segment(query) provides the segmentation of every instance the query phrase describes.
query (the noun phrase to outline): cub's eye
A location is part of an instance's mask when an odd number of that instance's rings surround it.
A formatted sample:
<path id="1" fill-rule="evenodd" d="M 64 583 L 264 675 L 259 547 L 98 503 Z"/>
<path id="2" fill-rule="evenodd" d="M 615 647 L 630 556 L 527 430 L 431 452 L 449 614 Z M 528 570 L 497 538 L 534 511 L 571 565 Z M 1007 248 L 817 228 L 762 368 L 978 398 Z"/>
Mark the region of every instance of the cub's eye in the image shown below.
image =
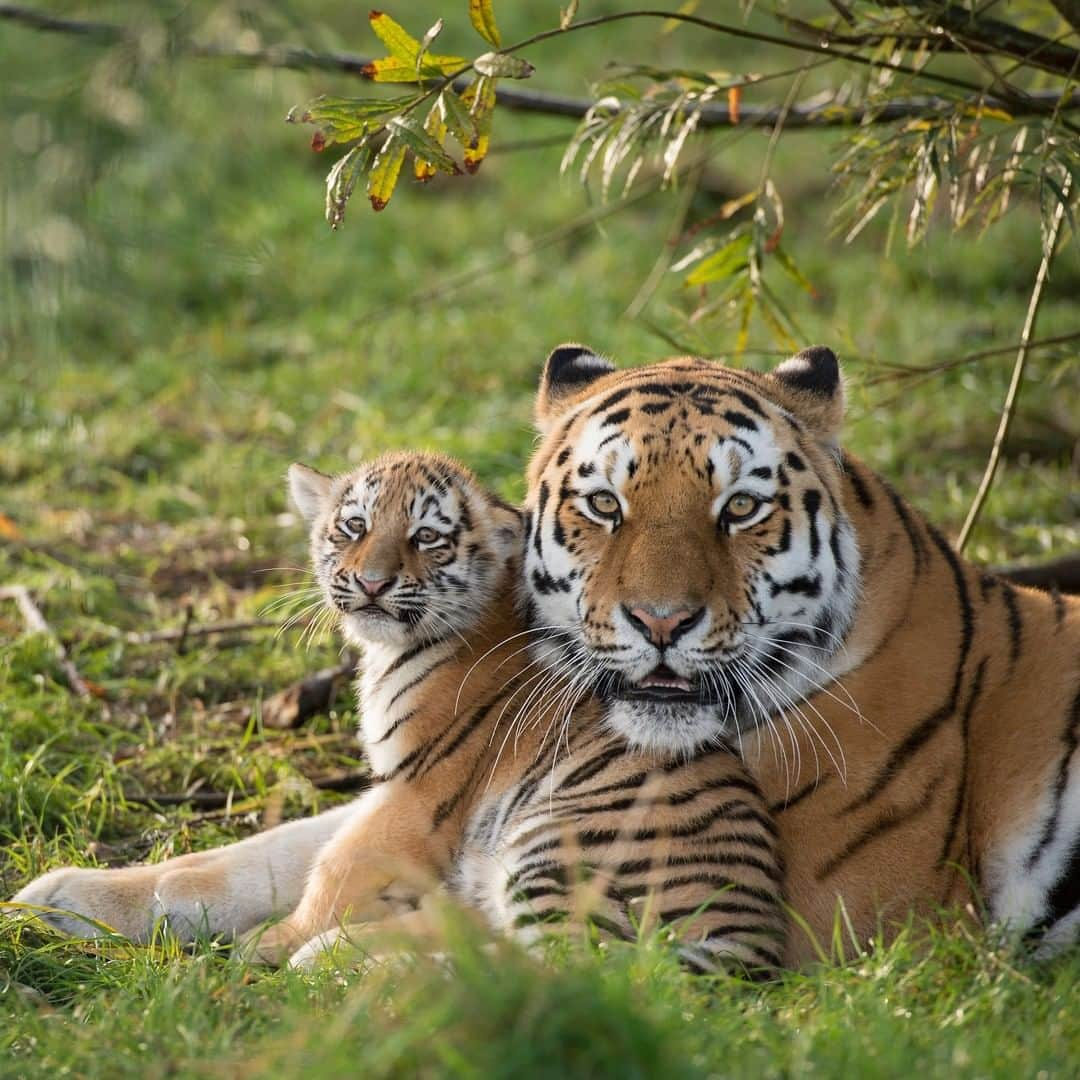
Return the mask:
<path id="1" fill-rule="evenodd" d="M 730 522 L 741 522 L 753 516 L 762 504 L 762 500 L 752 495 L 743 493 L 732 496 L 725 505 L 722 513 L 724 518 Z"/>
<path id="2" fill-rule="evenodd" d="M 612 492 L 600 490 L 591 494 L 587 497 L 587 502 L 591 510 L 600 517 L 617 522 L 621 519 L 621 507 L 618 499 Z"/>
<path id="3" fill-rule="evenodd" d="M 413 541 L 419 544 L 433 544 L 442 539 L 441 535 L 436 529 L 429 527 L 422 527 L 413 534 Z"/>
<path id="4" fill-rule="evenodd" d="M 344 532 L 353 539 L 360 539 L 366 532 L 366 525 L 363 518 L 357 516 L 353 516 L 341 521 L 340 526 Z"/>

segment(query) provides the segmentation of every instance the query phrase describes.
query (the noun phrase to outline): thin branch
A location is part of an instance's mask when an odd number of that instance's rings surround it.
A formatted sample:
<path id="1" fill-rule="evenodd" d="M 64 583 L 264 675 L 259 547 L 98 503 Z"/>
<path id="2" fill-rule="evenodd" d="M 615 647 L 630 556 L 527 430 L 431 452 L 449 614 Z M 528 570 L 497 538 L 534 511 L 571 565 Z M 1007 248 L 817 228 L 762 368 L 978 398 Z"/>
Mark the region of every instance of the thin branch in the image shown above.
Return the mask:
<path id="1" fill-rule="evenodd" d="M 215 810 L 229 808 L 231 813 L 243 812 L 260 804 L 258 800 L 246 796 L 237 801 L 233 792 L 214 792 L 196 791 L 188 793 L 172 793 L 124 794 L 125 801 L 132 804 L 163 807 L 192 806 L 202 810 Z M 318 790 L 342 793 L 349 793 L 364 790 L 372 784 L 370 770 L 365 769 L 341 770 L 311 781 L 312 786 Z"/>
<path id="2" fill-rule="evenodd" d="M 221 634 L 254 630 L 280 629 L 280 623 L 270 620 L 253 619 L 228 621 L 198 625 L 192 625 L 189 618 L 185 617 L 185 622 L 181 627 L 142 632 L 129 632 L 124 635 L 126 643 L 143 645 L 160 642 L 185 642 L 191 638 L 211 636 Z"/>
<path id="3" fill-rule="evenodd" d="M 92 696 L 90 689 L 71 660 L 65 647 L 45 618 L 28 588 L 21 585 L 13 585 L 0 588 L 0 600 L 11 600 L 15 602 L 26 625 L 28 632 L 42 634 L 49 638 L 53 644 L 58 663 L 72 692 L 80 698 L 88 698 Z"/>
<path id="4" fill-rule="evenodd" d="M 879 107 L 850 107 L 819 100 L 791 107 L 785 119 L 786 129 L 840 127 L 885 123 L 955 110 L 956 100 L 934 94 L 895 100 Z M 183 42 L 176 49 L 196 57 L 225 60 L 246 66 L 301 70 L 321 70 L 361 77 L 372 58 L 344 52 L 319 53 L 298 46 L 279 44 L 253 50 Z M 1060 102 L 1061 92 L 1047 91 L 1030 94 L 1022 100 L 986 96 L 978 87 L 965 81 L 933 75 L 900 65 L 873 62 L 856 54 L 749 31 L 687 16 L 679 18 L 712 30 L 828 56 L 829 60 L 868 63 L 966 89 L 989 107 L 1006 110 L 1016 117 L 1047 114 Z M 127 39 L 129 30 L 116 24 L 60 18 L 21 5 L 0 3 L 0 17 L 37 30 L 82 36 L 99 43 L 117 43 Z M 497 104 L 504 109 L 581 119 L 595 102 L 591 100 L 503 85 L 497 91 Z M 575 24 L 563 31 L 548 31 L 510 47 L 521 48 L 557 34 L 631 17 L 677 17 L 671 13 L 642 11 L 621 13 Z M 780 118 L 782 109 L 742 104 L 738 123 L 772 128 Z M 736 126 L 726 106 L 703 107 L 699 124 L 700 128 L 720 128 Z M 1061 106 L 1068 110 L 1080 108 L 1080 91 L 1069 96 Z M 455 90 L 462 90 L 465 84 L 454 81 Z"/>
<path id="5" fill-rule="evenodd" d="M 1062 198 L 1055 207 L 1027 312 L 1011 380 L 1002 409 L 998 427 L 984 473 L 956 544 L 957 551 L 962 551 L 974 528 L 993 482 L 1014 413 L 1030 350 L 1030 345 L 1050 268 L 1056 250 L 1072 179 L 1070 174 L 1062 184 Z"/>

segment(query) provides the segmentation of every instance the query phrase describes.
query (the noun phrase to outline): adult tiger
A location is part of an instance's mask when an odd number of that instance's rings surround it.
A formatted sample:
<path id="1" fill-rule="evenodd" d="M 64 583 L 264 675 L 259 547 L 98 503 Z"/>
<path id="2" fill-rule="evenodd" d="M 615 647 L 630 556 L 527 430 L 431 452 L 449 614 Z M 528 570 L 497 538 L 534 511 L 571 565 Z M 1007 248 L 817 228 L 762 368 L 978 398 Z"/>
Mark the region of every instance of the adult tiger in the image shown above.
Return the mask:
<path id="1" fill-rule="evenodd" d="M 614 728 L 644 748 L 673 747 L 687 753 L 718 738 L 737 740 L 769 799 L 781 832 L 789 901 L 819 941 L 829 941 L 839 899 L 861 941 L 902 915 L 971 902 L 974 887 L 992 919 L 1039 935 L 1045 949 L 1073 938 L 1080 910 L 1080 602 L 1014 586 L 961 560 L 944 537 L 880 478 L 836 446 L 844 395 L 836 357 L 827 347 L 810 348 L 764 375 L 688 358 L 621 371 L 581 345 L 556 348 L 546 364 L 536 410 L 542 438 L 529 469 L 527 575 L 533 624 L 552 628 L 543 663 L 588 668 Z M 793 932 L 787 960 L 797 964 L 813 955 L 810 934 Z"/>

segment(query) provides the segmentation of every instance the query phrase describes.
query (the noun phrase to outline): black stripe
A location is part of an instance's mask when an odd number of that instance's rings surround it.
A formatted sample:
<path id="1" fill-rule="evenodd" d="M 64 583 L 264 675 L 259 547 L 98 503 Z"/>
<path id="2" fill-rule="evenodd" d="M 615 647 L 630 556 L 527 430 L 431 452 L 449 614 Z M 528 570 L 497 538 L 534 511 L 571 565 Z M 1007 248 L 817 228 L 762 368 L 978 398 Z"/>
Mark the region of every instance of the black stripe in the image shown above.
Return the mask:
<path id="1" fill-rule="evenodd" d="M 896 778 L 909 760 L 938 730 L 956 712 L 966 663 L 972 644 L 974 632 L 974 616 L 963 568 L 954 552 L 940 532 L 930 527 L 930 536 L 948 564 L 953 575 L 960 610 L 961 638 L 949 699 L 917 724 L 900 743 L 891 751 L 887 760 L 864 793 L 842 808 L 845 814 L 869 804 Z"/>
<path id="2" fill-rule="evenodd" d="M 387 712 L 407 693 L 422 683 L 437 669 L 455 658 L 454 654 L 450 653 L 426 668 L 418 675 L 397 690 L 388 701 L 386 706 Z"/>
<path id="3" fill-rule="evenodd" d="M 597 775 L 613 761 L 625 755 L 627 750 L 621 743 L 608 744 L 607 749 L 584 763 L 563 778 L 559 786 L 560 792 L 578 786 Z"/>
<path id="4" fill-rule="evenodd" d="M 925 542 L 909 509 L 900 496 L 884 479 L 878 477 L 879 482 L 885 490 L 902 525 L 907 536 L 913 552 L 914 564 L 914 572 L 916 576 L 920 573 L 926 553 Z"/>
<path id="5" fill-rule="evenodd" d="M 1078 691 L 1070 710 L 1065 728 L 1061 736 L 1063 751 L 1058 763 L 1058 770 L 1053 791 L 1052 808 L 1045 822 L 1042 834 L 1035 848 L 1028 857 L 1026 864 L 1028 871 L 1033 870 L 1041 855 L 1054 840 L 1059 828 L 1063 801 L 1068 785 L 1071 760 L 1080 742 L 1080 691 Z"/>
<path id="6" fill-rule="evenodd" d="M 426 650 L 441 642 L 442 639 L 436 642 L 425 641 L 407 650 L 399 655 L 380 676 L 380 681 L 392 674 L 403 666 Z"/>
<path id="7" fill-rule="evenodd" d="M 977 700 L 980 694 L 987 661 L 985 657 L 979 662 L 961 721 L 962 757 L 960 776 L 958 780 L 954 802 L 938 861 L 938 868 L 943 867 L 949 855 L 966 802 L 968 783 L 970 748 L 970 723 Z"/>
<path id="8" fill-rule="evenodd" d="M 410 720 L 417 714 L 418 710 L 414 709 L 405 713 L 392 723 L 388 729 L 378 738 L 372 741 L 371 745 L 377 745 L 382 743 L 389 739 L 402 725 Z"/>
<path id="9" fill-rule="evenodd" d="M 881 814 L 866 828 L 849 842 L 837 853 L 824 863 L 814 876 L 819 883 L 832 874 L 844 863 L 876 839 L 914 820 L 927 812 L 931 804 L 931 797 L 944 778 L 945 773 L 941 772 L 927 785 L 921 797 L 905 810 L 899 813 L 895 807 L 889 808 Z"/>
<path id="10" fill-rule="evenodd" d="M 1016 596 L 1016 591 L 1012 585 L 1007 582 L 1003 581 L 1001 595 L 1006 608 L 1006 614 L 1010 638 L 1010 667 L 1014 666 L 1019 658 L 1022 646 L 1023 626 L 1022 618 Z"/>
<path id="11" fill-rule="evenodd" d="M 859 474 L 857 465 L 846 455 L 842 455 L 842 462 L 843 473 L 849 482 L 859 504 L 865 509 L 873 509 L 874 501 L 870 491 Z"/>

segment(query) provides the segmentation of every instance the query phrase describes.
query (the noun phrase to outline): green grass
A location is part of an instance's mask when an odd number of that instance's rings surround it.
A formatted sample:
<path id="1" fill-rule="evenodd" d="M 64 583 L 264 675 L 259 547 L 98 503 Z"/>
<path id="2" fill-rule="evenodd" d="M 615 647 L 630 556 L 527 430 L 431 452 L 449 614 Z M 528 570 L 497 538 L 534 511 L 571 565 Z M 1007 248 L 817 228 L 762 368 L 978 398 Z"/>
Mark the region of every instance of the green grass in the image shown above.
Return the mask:
<path id="1" fill-rule="evenodd" d="M 492 156 L 476 178 L 399 191 L 386 213 L 372 216 L 357 198 L 342 233 L 331 235 L 321 221 L 322 175 L 327 166 L 280 117 L 315 93 L 356 91 L 341 77 L 229 70 L 205 61 L 127 65 L 130 54 L 6 27 L 0 40 L 0 237 L 0 584 L 27 584 L 99 698 L 74 700 L 44 639 L 25 635 L 14 605 L 0 602 L 0 895 L 53 865 L 127 862 L 213 846 L 258 827 L 268 813 L 302 814 L 336 799 L 315 785 L 335 770 L 359 768 L 348 696 L 299 735 L 262 730 L 260 700 L 336 656 L 336 644 L 259 631 L 174 645 L 131 643 L 127 633 L 255 615 L 291 581 L 305 558 L 302 529 L 284 504 L 283 472 L 294 458 L 336 469 L 393 446 L 433 447 L 463 457 L 506 496 L 519 497 L 531 436 L 531 397 L 543 356 L 558 341 L 579 338 L 632 363 L 669 353 L 662 338 L 623 314 L 664 243 L 675 201 L 662 194 L 547 246 L 529 247 L 590 205 L 579 186 L 557 179 L 560 148 Z M 898 942 L 765 987 L 684 977 L 660 946 L 558 952 L 545 965 L 507 948 L 493 960 L 467 939 L 453 945 L 454 976 L 426 963 L 373 976 L 253 974 L 219 952 L 82 945 L 0 930 L 0 1075 L 463 1075 L 940 1075 L 1071 1074 L 1080 1053 L 1080 959 L 1034 966 L 1007 948 L 954 928 Z M 884 257 L 880 232 L 846 248 L 828 237 L 825 196 L 832 136 L 794 135 L 782 142 L 773 173 L 787 204 L 787 244 L 822 296 L 787 295 L 808 341 L 830 341 L 849 362 L 848 444 L 954 532 L 976 488 L 1012 363 L 1007 353 L 921 384 L 871 385 L 888 362 L 921 363 L 1015 342 L 1038 260 L 1037 218 L 1024 204 L 983 240 L 934 230 L 925 248 Z M 1028 558 L 1077 548 L 1076 411 L 1080 382 L 1072 355 L 1036 355 L 1002 473 L 969 550 L 984 563 Z M 623 24 L 535 50 L 539 85 L 576 92 L 610 58 L 768 68 L 776 57 L 679 32 L 657 43 L 650 26 Z M 308 16 L 319 5 L 274 5 L 215 17 L 225 37 L 244 28 L 325 47 L 373 48 L 361 7 Z M 765 140 L 725 135 L 691 215 L 701 219 L 757 181 Z M 687 328 L 686 300 L 674 279 L 650 303 L 648 321 L 710 353 L 725 353 L 735 335 L 722 322 Z M 1056 267 L 1038 331 L 1043 337 L 1075 330 L 1080 261 L 1071 239 Z M 193 791 L 234 792 L 234 811 L 151 810 L 132 796 Z M 472 49 L 458 7 L 410 4 L 394 12 L 415 28 L 447 15 L 446 48 Z M 495 142 L 569 132 L 560 120 L 499 117 Z M 539 28 L 530 6 L 502 4 L 508 39 Z M 130 21 L 142 5 L 93 4 L 94 14 Z M 186 9 L 193 23 L 212 10 L 205 2 Z M 758 329 L 753 350 L 775 347 Z"/>

